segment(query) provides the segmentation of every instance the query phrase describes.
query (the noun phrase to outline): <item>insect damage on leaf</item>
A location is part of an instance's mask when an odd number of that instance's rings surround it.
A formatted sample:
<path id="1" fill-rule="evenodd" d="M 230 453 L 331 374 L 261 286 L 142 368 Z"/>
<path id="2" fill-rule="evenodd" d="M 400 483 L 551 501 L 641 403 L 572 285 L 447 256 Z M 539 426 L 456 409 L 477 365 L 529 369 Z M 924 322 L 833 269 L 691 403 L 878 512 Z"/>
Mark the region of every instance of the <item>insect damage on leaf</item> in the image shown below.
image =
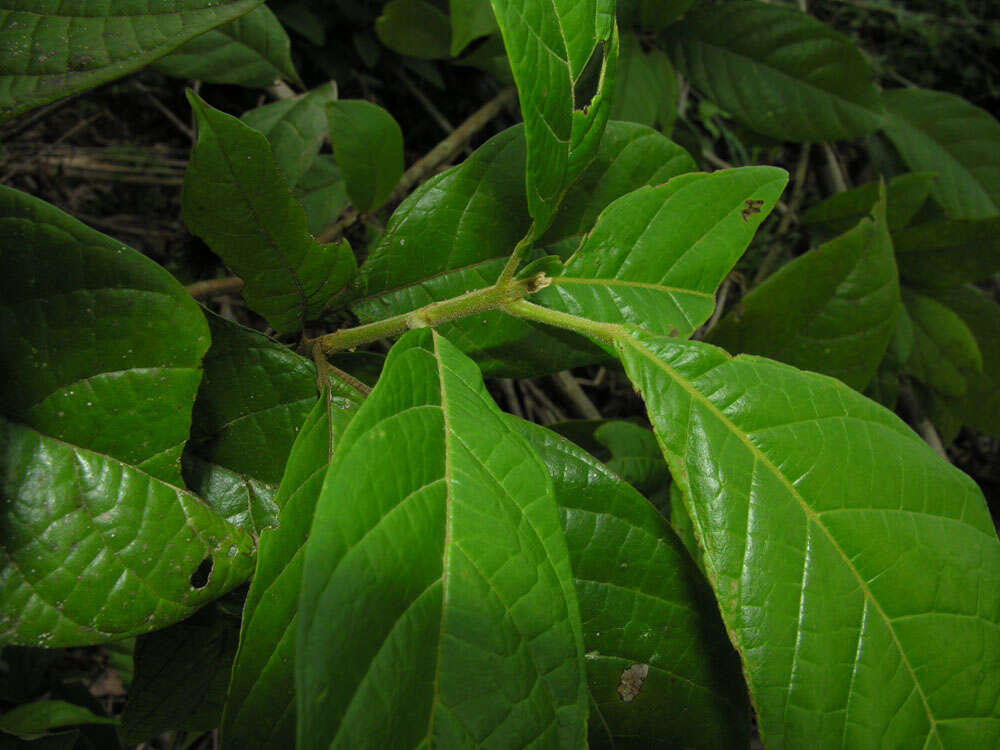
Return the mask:
<path id="1" fill-rule="evenodd" d="M 647 677 L 650 667 L 646 664 L 633 664 L 627 669 L 623 671 L 617 689 L 621 702 L 630 702 L 634 701 L 641 691 Z"/>
<path id="2" fill-rule="evenodd" d="M 741 215 L 744 221 L 748 221 L 749 216 L 761 212 L 764 201 L 761 199 L 747 199 L 745 202 L 745 208 L 741 211 Z"/>

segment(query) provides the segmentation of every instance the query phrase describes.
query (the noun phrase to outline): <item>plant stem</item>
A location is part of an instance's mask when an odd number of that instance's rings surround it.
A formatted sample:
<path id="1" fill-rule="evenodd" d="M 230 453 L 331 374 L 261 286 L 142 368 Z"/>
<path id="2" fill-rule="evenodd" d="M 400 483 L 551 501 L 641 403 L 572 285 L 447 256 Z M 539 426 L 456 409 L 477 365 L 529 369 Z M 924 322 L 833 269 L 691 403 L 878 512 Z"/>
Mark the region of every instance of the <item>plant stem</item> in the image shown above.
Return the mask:
<path id="1" fill-rule="evenodd" d="M 517 317 L 544 323 L 586 335 L 596 339 L 607 345 L 613 345 L 616 339 L 626 335 L 624 327 L 616 324 L 602 323 L 566 313 L 546 308 L 521 299 L 501 306 L 502 311 Z"/>
<path id="2" fill-rule="evenodd" d="M 238 293 L 243 288 L 243 280 L 237 277 L 225 277 L 215 279 L 205 280 L 193 283 L 184 288 L 192 297 L 206 297 Z"/>
<path id="3" fill-rule="evenodd" d="M 303 346 L 309 352 L 317 346 L 325 354 L 351 349 L 375 341 L 400 334 L 410 329 L 435 326 L 487 310 L 504 308 L 508 305 L 548 285 L 550 281 L 542 272 L 529 278 L 501 283 L 482 289 L 478 289 L 450 299 L 433 303 L 413 311 L 368 324 L 346 329 L 305 341 Z"/>
<path id="4" fill-rule="evenodd" d="M 515 247 L 511 255 L 508 259 L 497 280 L 497 284 L 501 284 L 512 279 L 520 264 L 523 260 L 531 246 L 535 238 L 535 225 L 533 222 L 528 231 Z"/>

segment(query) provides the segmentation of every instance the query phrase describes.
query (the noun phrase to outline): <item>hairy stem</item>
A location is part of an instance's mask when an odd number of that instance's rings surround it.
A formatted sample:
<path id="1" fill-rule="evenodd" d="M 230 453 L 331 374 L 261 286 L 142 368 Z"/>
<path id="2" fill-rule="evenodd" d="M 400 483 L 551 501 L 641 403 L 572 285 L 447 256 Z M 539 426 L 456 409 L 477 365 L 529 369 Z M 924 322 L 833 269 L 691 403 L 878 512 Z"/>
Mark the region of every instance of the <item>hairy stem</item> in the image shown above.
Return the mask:
<path id="1" fill-rule="evenodd" d="M 540 322 L 586 335 L 596 339 L 607 345 L 613 345 L 616 339 L 626 335 L 625 329 L 618 324 L 601 323 L 581 317 L 543 307 L 521 299 L 501 306 L 503 311 L 516 317 Z"/>

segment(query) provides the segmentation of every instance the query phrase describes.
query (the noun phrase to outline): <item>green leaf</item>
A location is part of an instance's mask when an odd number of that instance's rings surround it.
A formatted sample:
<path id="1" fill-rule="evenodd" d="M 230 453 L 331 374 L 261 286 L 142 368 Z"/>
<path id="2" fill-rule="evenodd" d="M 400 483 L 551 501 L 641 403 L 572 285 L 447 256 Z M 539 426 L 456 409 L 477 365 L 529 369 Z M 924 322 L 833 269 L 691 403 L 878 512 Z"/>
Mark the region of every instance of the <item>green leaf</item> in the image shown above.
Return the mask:
<path id="1" fill-rule="evenodd" d="M 983 678 L 1000 671 L 1000 546 L 982 494 L 973 481 L 941 459 L 897 417 L 837 381 L 757 357 L 730 358 L 723 351 L 698 342 L 680 342 L 636 332 L 618 341 L 626 370 L 644 398 L 673 477 L 680 485 L 704 553 L 705 565 L 732 640 L 741 653 L 762 736 L 768 747 L 995 747 L 1000 740 L 1000 723 L 996 719 L 1000 682 Z"/>
<path id="2" fill-rule="evenodd" d="M 882 125 L 880 101 L 873 74 L 859 50 L 848 39 L 825 24 L 800 11 L 778 4 L 733 2 L 701 7 L 670 28 L 668 48 L 678 69 L 712 101 L 759 133 L 781 140 L 801 142 L 851 138 L 872 132 Z"/>
<path id="3" fill-rule="evenodd" d="M 639 188 L 608 206 L 560 275 L 553 278 L 551 285 L 535 296 L 541 305 L 598 321 L 611 323 L 630 322 L 657 333 L 686 337 L 711 315 L 715 305 L 714 292 L 747 247 L 761 221 L 769 214 L 788 180 L 786 171 L 772 167 L 748 167 L 717 172 L 681 175 L 660 186 Z"/>
<path id="4" fill-rule="evenodd" d="M 327 110 L 331 140 L 333 144 L 335 157 L 352 203 L 360 213 L 378 208 L 385 202 L 403 173 L 403 141 L 401 129 L 393 117 L 382 108 L 364 100 L 345 100 L 331 103 Z"/>
<path id="5" fill-rule="evenodd" d="M 854 227 L 869 214 L 879 198 L 880 183 L 875 181 L 850 190 L 837 193 L 806 210 L 802 215 L 802 224 L 832 235 L 840 234 Z M 930 195 L 935 176 L 932 172 L 906 173 L 893 178 L 886 184 L 888 228 L 894 233 L 909 224 Z"/>
<path id="6" fill-rule="evenodd" d="M 121 736 L 124 742 L 130 745 L 138 744 L 167 731 L 203 732 L 217 727 L 225 701 L 230 672 L 238 640 L 239 620 L 215 604 L 203 609 L 192 617 L 170 627 L 141 637 L 137 641 L 135 652 L 135 675 L 122 718 Z"/>
<path id="7" fill-rule="evenodd" d="M 328 131 L 325 106 L 336 99 L 336 93 L 331 86 L 325 85 L 293 99 L 280 100 L 248 111 L 241 118 L 242 122 L 265 135 L 270 143 L 276 166 L 290 188 L 295 188 L 316 160 L 319 150 L 326 138 Z"/>
<path id="8" fill-rule="evenodd" d="M 300 178 L 294 192 L 296 198 L 300 203 L 308 216 L 308 230 L 313 236 L 318 235 L 335 221 L 349 203 L 345 185 L 333 156 L 324 154 L 317 157 L 308 171 Z"/>
<path id="9" fill-rule="evenodd" d="M 733 353 L 741 352 L 764 355 L 795 366 L 836 377 L 857 390 L 862 390 L 874 377 L 894 331 L 900 307 L 900 291 L 892 245 L 886 221 L 886 204 L 884 196 L 855 228 L 786 264 L 743 298 L 735 312 L 727 315 L 712 332 L 709 340 Z"/>
<path id="10" fill-rule="evenodd" d="M 0 32 L 0 122 L 8 120 L 30 109 L 98 85 L 139 69 L 203 32 L 232 20 L 260 5 L 261 0 L 173 0 L 153 6 L 138 5 L 132 0 L 108 0 L 98 8 L 74 3 L 42 7 L 17 0 L 5 0 L 2 5 L 3 28 Z"/>
<path id="11" fill-rule="evenodd" d="M 498 28 L 492 8 L 488 0 L 449 0 L 449 16 L 451 36 L 450 54 L 457 57 L 472 40 L 494 33 Z"/>
<path id="12" fill-rule="evenodd" d="M 451 28 L 448 18 L 435 6 L 423 0 L 391 0 L 382 8 L 382 13 L 375 22 L 375 31 L 380 41 L 387 47 L 400 54 L 423 59 L 440 59 L 449 57 Z"/>
<path id="13" fill-rule="evenodd" d="M 1000 216 L 982 219 L 945 219 L 915 225 L 892 235 L 902 279 L 912 285 L 922 287 L 951 287 L 974 281 L 986 281 L 1000 270 Z"/>
<path id="14" fill-rule="evenodd" d="M 407 333 L 391 350 L 381 379 L 350 424 L 326 475 L 306 549 L 295 653 L 309 656 L 296 662 L 299 747 L 438 744 L 447 747 L 488 742 L 507 747 L 541 745 L 578 748 L 585 740 L 587 710 L 581 627 L 569 559 L 548 474 L 525 440 L 512 429 L 487 393 L 475 365 L 436 332 L 426 329 Z"/>
<path id="15" fill-rule="evenodd" d="M 306 542 L 325 473 L 337 443 L 362 400 L 361 394 L 334 380 L 310 413 L 293 447 L 278 494 L 278 500 L 282 507 L 279 527 L 265 530 L 260 537 L 257 569 L 245 603 L 239 648 L 233 670 L 222 728 L 223 748 L 259 748 L 294 747 L 296 734 L 294 651 L 297 615 L 304 557 L 301 553 Z"/>
<path id="16" fill-rule="evenodd" d="M 0 281 L 0 367 L 8 379 L 0 397 L 2 448 L 3 519 L 0 523 L 0 641 L 51 646 L 83 645 L 150 630 L 178 620 L 245 579 L 252 568 L 250 537 L 227 524 L 198 499 L 181 490 L 179 457 L 188 436 L 191 410 L 200 377 L 199 363 L 208 346 L 208 331 L 198 306 L 166 271 L 137 252 L 89 228 L 46 203 L 9 188 L 0 188 L 0 232 L 7 239 L 0 253 L 4 272 Z M 207 558 L 214 562 L 209 584 L 195 589 L 188 578 Z"/>
<path id="17" fill-rule="evenodd" d="M 972 332 L 982 357 L 982 371 L 966 367 L 961 370 L 967 385 L 966 396 L 958 401 L 949 401 L 948 405 L 962 423 L 994 437 L 1000 437 L 1000 306 L 983 291 L 971 285 L 936 292 L 935 299 L 957 314 Z"/>
<path id="18" fill-rule="evenodd" d="M 635 26 L 643 30 L 660 32 L 664 30 L 673 23 L 695 4 L 698 0 L 617 0 L 615 7 L 620 26 Z"/>
<path id="19" fill-rule="evenodd" d="M 182 192 L 183 219 L 190 230 L 202 238 L 244 281 L 243 295 L 250 306 L 266 318 L 275 331 L 286 333 L 300 330 L 306 321 L 319 315 L 354 274 L 357 265 L 348 243 L 321 245 L 308 236 L 306 214 L 290 193 L 276 165 L 267 139 L 235 118 L 213 109 L 189 90 L 188 95 L 198 123 L 198 139 L 191 156 Z"/>
<path id="20" fill-rule="evenodd" d="M 656 49 L 645 52 L 634 34 L 624 33 L 621 42 L 621 54 L 618 66 L 615 90 L 609 119 L 636 122 L 649 126 L 660 124 L 668 133 L 676 116 L 676 102 L 678 91 L 677 79 L 669 59 L 664 52 Z"/>
<path id="21" fill-rule="evenodd" d="M 290 55 L 290 40 L 278 19 L 265 5 L 261 5 L 239 18 L 193 38 L 169 54 L 158 59 L 152 66 L 158 72 L 175 77 L 199 80 L 207 83 L 230 84 L 261 88 L 272 85 L 280 79 L 296 82 L 300 82 Z"/>
<path id="22" fill-rule="evenodd" d="M 275 523 L 279 507 L 274 496 L 284 471 L 286 461 L 299 430 L 316 400 L 316 376 L 313 364 L 263 335 L 212 314 L 207 315 L 213 342 L 203 361 L 204 377 L 194 405 L 192 435 L 185 457 L 185 478 L 189 487 L 203 498 L 229 522 L 256 534 Z"/>
<path id="23" fill-rule="evenodd" d="M 982 357 L 974 336 L 967 325 L 958 314 L 932 298 L 904 289 L 903 299 L 908 315 L 912 322 L 915 336 L 913 353 L 906 362 L 904 370 L 945 396 L 959 398 L 966 395 L 967 385 L 963 370 L 982 371 Z"/>
<path id="24" fill-rule="evenodd" d="M 516 126 L 494 137 L 458 166 L 424 183 L 395 211 L 385 231 L 361 269 L 358 280 L 359 296 L 351 308 L 364 323 L 377 320 L 494 283 L 506 258 L 531 225 L 524 196 L 524 130 Z M 574 186 L 542 241 L 548 243 L 589 232 L 600 211 L 611 201 L 644 184 L 657 184 L 695 167 L 693 161 L 682 149 L 651 129 L 637 124 L 612 122 L 607 129 L 596 158 Z M 489 373 L 525 377 L 600 360 L 605 354 L 575 334 L 527 323 L 493 312 L 441 327 L 442 333 L 451 337 Z"/>
<path id="25" fill-rule="evenodd" d="M 618 36 L 610 2 L 600 0 L 491 0 L 518 89 L 526 137 L 526 186 L 529 211 L 535 223 L 537 237 L 547 228 L 566 190 L 595 156 L 609 114 L 618 53 Z M 575 86 L 579 83 L 589 61 L 603 51 L 603 59 L 597 90 L 584 112 L 576 112 Z"/>
<path id="26" fill-rule="evenodd" d="M 0 716 L 0 730 L 13 734 L 23 735 L 40 734 L 55 728 L 84 724 L 118 724 L 116 719 L 97 715 L 84 707 L 60 700 L 42 700 L 18 706 Z"/>
<path id="27" fill-rule="evenodd" d="M 591 747 L 613 747 L 617 744 L 693 748 L 747 747 L 749 728 L 748 704 L 738 661 L 727 638 L 707 583 L 663 518 L 638 493 L 585 452 L 547 430 L 527 422 L 509 418 L 550 469 L 571 560 L 582 617 L 588 681 L 593 709 L 589 722 Z M 629 692 L 622 681 L 634 664 L 645 669 L 636 695 Z M 624 421 L 605 425 L 627 425 L 643 430 Z"/>
<path id="28" fill-rule="evenodd" d="M 936 91 L 907 89 L 887 91 L 882 94 L 886 113 L 884 131 L 912 171 L 933 171 L 938 175 L 933 188 L 934 198 L 952 218 L 982 218 L 1000 214 L 1000 123 L 988 113 L 957 96 Z"/>

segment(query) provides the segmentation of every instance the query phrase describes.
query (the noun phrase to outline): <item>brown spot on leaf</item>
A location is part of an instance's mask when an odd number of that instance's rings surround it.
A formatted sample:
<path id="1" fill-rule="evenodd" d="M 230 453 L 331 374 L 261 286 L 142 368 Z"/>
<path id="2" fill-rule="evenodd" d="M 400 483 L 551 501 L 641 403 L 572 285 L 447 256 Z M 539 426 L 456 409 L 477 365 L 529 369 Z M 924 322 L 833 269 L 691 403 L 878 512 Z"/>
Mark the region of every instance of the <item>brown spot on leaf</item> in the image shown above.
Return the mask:
<path id="1" fill-rule="evenodd" d="M 641 691 L 649 671 L 649 666 L 646 664 L 633 664 L 622 673 L 617 689 L 621 702 L 630 702 L 634 701 Z"/>
<path id="2" fill-rule="evenodd" d="M 744 221 L 748 221 L 749 216 L 761 212 L 764 201 L 761 199 L 747 199 L 745 202 L 745 208 L 742 210 L 741 215 Z"/>

